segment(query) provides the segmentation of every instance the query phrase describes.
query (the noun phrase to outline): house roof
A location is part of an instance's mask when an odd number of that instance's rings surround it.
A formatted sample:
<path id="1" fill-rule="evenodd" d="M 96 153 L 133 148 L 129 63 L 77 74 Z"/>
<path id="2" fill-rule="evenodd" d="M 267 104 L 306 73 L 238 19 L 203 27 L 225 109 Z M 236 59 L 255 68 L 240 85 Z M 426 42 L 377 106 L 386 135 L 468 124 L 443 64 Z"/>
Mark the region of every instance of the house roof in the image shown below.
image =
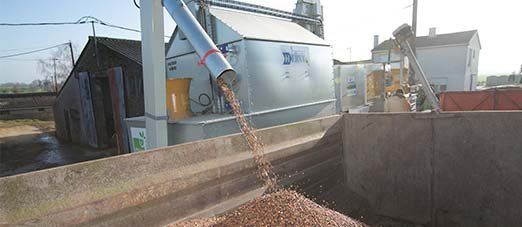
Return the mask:
<path id="1" fill-rule="evenodd" d="M 98 45 L 101 44 L 114 51 L 119 53 L 141 65 L 142 64 L 141 45 L 141 41 L 124 39 L 119 39 L 104 37 L 96 37 L 96 42 L 97 40 Z M 95 38 L 90 35 L 89 40 L 93 40 Z"/>
<path id="2" fill-rule="evenodd" d="M 124 39 L 120 39 L 104 37 L 96 37 L 96 41 L 101 44 L 116 52 L 117 52 L 130 59 L 141 65 L 142 64 L 141 41 L 135 40 Z M 168 51 L 169 43 L 165 43 L 166 52 Z M 93 40 L 95 38 L 90 35 L 89 40 Z"/>
<path id="3" fill-rule="evenodd" d="M 476 30 L 467 31 L 454 33 L 443 34 L 439 34 L 435 37 L 423 36 L 417 37 L 415 41 L 416 45 L 418 48 L 439 46 L 454 45 L 464 44 L 468 44 L 478 31 Z M 390 39 L 383 42 L 373 49 L 372 52 L 377 51 L 383 51 L 388 50 L 395 47 L 394 40 Z"/>
<path id="4" fill-rule="evenodd" d="M 297 24 L 285 19 L 277 18 L 263 15 L 224 9 L 213 7 L 210 12 L 219 20 L 231 28 L 241 36 L 246 39 L 258 39 L 263 40 L 288 42 L 329 46 L 329 44 L 324 40 Z"/>
<path id="5" fill-rule="evenodd" d="M 141 41 L 136 40 L 122 39 L 103 37 L 96 36 L 98 37 L 89 36 L 88 41 L 77 60 L 75 65 L 66 80 L 62 86 L 62 90 L 68 82 L 73 73 L 81 63 L 84 57 L 93 56 L 85 53 L 92 51 L 95 38 L 98 45 L 103 45 L 112 50 L 126 57 L 140 65 L 142 65 Z M 168 51 L 169 43 L 165 43 L 166 51 Z M 60 96 L 61 89 L 58 94 Z"/>

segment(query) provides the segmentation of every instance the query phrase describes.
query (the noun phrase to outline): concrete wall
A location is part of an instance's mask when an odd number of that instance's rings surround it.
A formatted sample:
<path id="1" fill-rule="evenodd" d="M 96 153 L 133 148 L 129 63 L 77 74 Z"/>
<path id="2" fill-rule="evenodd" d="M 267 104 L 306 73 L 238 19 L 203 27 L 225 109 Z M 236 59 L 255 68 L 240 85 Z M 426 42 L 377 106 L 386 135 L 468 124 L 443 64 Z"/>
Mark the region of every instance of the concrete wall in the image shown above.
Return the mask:
<path id="1" fill-rule="evenodd" d="M 426 114 L 390 114 L 344 115 L 344 155 L 346 174 L 346 190 L 352 195 L 352 211 L 365 208 L 366 212 L 410 223 L 434 226 L 521 226 L 522 192 L 522 142 L 522 112 L 464 112 L 460 113 Z"/>
<path id="2" fill-rule="evenodd" d="M 241 135 L 233 135 L 214 139 L 110 158 L 8 177 L 0 178 L 0 224 L 24 224 L 38 226 L 90 225 L 107 226 L 160 226 L 183 218 L 212 216 L 233 208 L 261 194 L 263 190 L 254 173 L 256 167 Z M 292 185 L 312 196 L 322 194 L 343 183 L 341 128 L 339 116 L 335 116 L 260 130 L 258 135 L 266 146 L 266 153 L 280 179 L 279 183 L 286 187 Z"/>
<path id="3" fill-rule="evenodd" d="M 382 217 L 397 221 L 403 226 L 522 226 L 522 194 L 522 143 L 520 139 L 522 132 L 522 112 L 468 112 L 464 113 L 424 114 L 375 114 L 335 116 L 260 130 L 258 135 L 266 146 L 266 153 L 280 179 L 280 184 L 287 187 L 293 186 L 315 199 L 335 198 L 336 208 L 355 217 Z M 263 189 L 255 175 L 256 165 L 240 134 L 207 140 L 66 166 L 47 170 L 0 178 L 0 224 L 23 224 L 39 226 L 74 225 L 122 226 L 156 226 L 193 217 L 207 217 L 227 211 L 263 193 Z"/>

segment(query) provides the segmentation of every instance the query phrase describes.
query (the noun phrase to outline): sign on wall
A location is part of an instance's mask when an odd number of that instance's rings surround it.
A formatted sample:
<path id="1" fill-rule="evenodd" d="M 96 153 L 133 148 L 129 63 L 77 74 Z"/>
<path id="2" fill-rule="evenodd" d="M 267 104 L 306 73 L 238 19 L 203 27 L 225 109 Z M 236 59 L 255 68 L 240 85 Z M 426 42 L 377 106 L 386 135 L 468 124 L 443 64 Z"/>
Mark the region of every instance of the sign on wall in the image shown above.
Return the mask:
<path id="1" fill-rule="evenodd" d="M 348 75 L 346 81 L 346 96 L 352 97 L 357 95 L 357 87 L 355 75 Z"/>
<path id="2" fill-rule="evenodd" d="M 308 47 L 288 46 L 282 46 L 283 64 L 284 65 L 308 65 L 310 60 L 309 57 L 309 51 Z"/>
<path id="3" fill-rule="evenodd" d="M 146 129 L 144 128 L 138 128 L 132 127 L 130 128 L 132 140 L 133 152 L 137 152 L 146 150 Z"/>
<path id="4" fill-rule="evenodd" d="M 309 49 L 308 47 L 294 46 L 289 46 L 285 45 L 281 47 L 282 60 L 282 64 L 287 72 L 282 77 L 286 79 L 294 77 L 295 78 L 305 78 L 311 76 L 311 71 Z"/>

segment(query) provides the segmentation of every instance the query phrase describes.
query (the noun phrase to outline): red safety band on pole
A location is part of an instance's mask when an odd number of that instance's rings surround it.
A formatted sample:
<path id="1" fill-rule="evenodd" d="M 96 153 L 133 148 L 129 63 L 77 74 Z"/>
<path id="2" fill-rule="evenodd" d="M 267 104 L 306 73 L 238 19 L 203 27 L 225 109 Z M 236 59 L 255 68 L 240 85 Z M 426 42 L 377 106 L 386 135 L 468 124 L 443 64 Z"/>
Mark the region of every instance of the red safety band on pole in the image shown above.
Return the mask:
<path id="1" fill-rule="evenodd" d="M 202 58 L 198 61 L 198 65 L 200 66 L 205 64 L 207 58 L 211 55 L 215 53 L 221 53 L 221 51 L 217 49 L 211 49 L 209 50 L 208 50 Z"/>

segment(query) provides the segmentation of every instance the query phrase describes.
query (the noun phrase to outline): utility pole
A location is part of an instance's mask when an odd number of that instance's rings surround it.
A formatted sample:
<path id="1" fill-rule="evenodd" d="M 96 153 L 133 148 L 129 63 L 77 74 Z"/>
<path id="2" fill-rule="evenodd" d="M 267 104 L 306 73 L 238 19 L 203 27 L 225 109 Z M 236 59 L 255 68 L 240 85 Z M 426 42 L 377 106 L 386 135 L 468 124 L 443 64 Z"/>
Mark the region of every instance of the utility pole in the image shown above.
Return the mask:
<path id="1" fill-rule="evenodd" d="M 95 28 L 94 21 L 89 22 L 91 23 L 93 33 L 93 37 L 96 37 Z"/>
<path id="2" fill-rule="evenodd" d="M 413 36 L 410 41 L 411 47 L 414 55 L 416 56 L 417 52 L 416 51 L 416 46 L 417 28 L 417 24 L 418 0 L 413 0 L 412 28 Z M 411 63 L 412 59 L 409 59 L 410 63 L 409 72 L 408 70 L 409 76 L 410 74 L 409 81 L 410 85 L 417 84 L 417 80 L 415 76 L 415 72 L 411 69 L 413 69 L 413 65 Z"/>
<path id="3" fill-rule="evenodd" d="M 69 45 L 71 57 L 72 65 L 73 69 L 75 65 L 74 54 L 72 44 L 72 43 L 70 40 L 68 44 Z"/>
<path id="4" fill-rule="evenodd" d="M 57 81 L 56 66 L 56 62 L 58 59 L 56 58 L 51 59 L 53 60 L 54 76 L 55 90 L 56 96 L 58 93 L 58 85 Z"/>
<path id="5" fill-rule="evenodd" d="M 412 30 L 414 35 L 413 40 L 415 40 L 417 33 L 417 20 L 418 4 L 418 0 L 413 0 L 413 13 Z"/>
<path id="6" fill-rule="evenodd" d="M 91 23 L 93 34 L 94 48 L 95 53 L 96 65 L 99 70 L 100 67 L 100 63 L 99 61 L 98 54 L 97 41 L 96 34 L 95 30 L 94 21 L 91 21 Z"/>

